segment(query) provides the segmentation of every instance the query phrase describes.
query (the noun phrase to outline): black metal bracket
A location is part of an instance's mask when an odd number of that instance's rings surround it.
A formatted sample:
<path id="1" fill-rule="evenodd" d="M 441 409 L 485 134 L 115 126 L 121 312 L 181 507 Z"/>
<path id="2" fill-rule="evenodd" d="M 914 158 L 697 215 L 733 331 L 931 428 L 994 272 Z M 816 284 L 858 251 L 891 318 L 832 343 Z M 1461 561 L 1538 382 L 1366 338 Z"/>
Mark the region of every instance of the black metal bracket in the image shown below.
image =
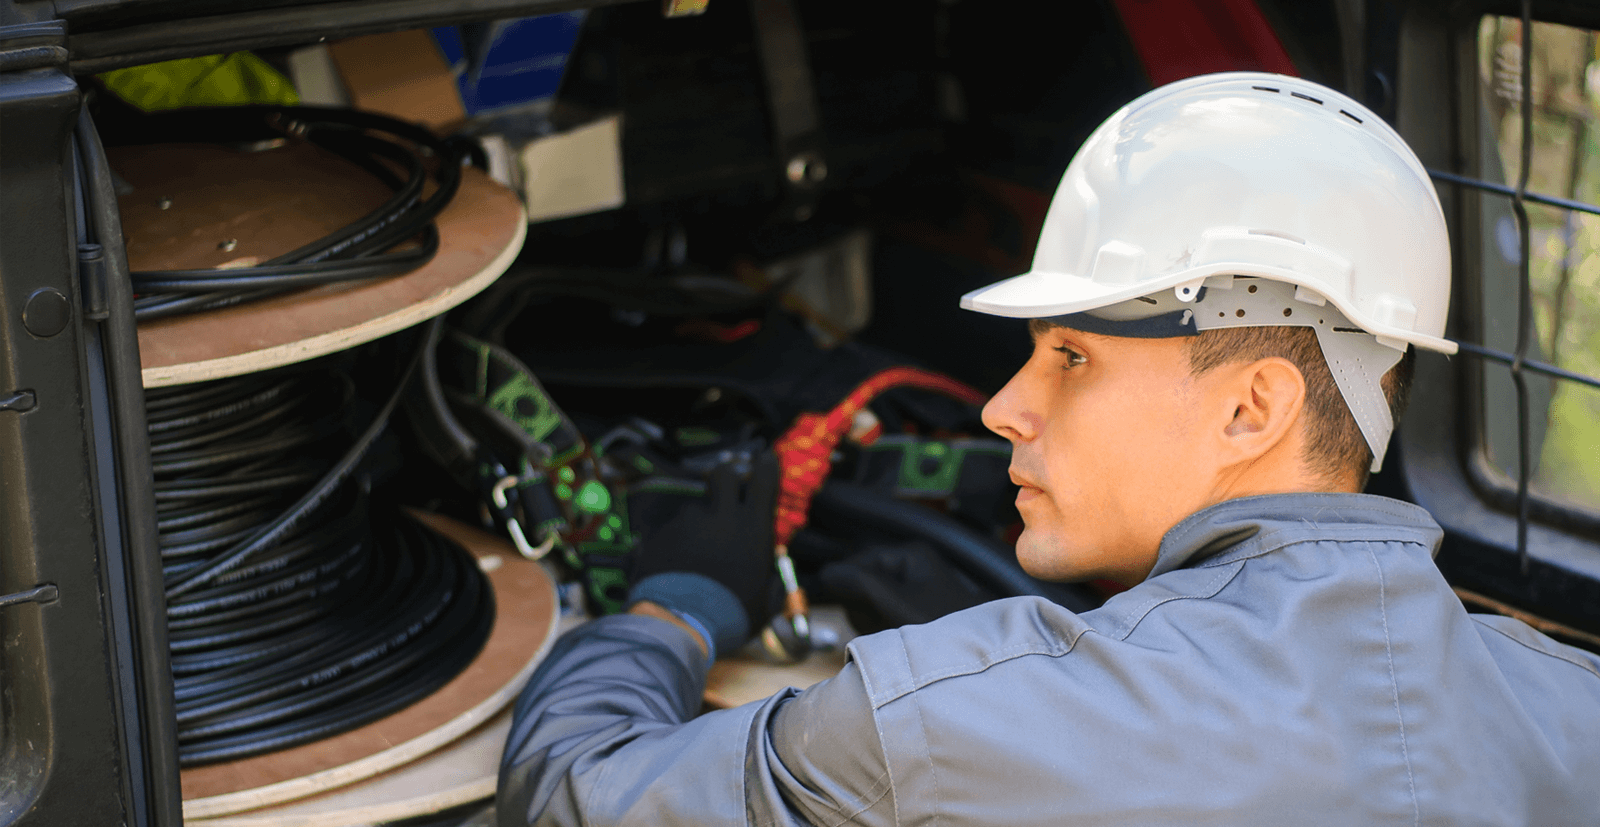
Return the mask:
<path id="1" fill-rule="evenodd" d="M 123 253 L 109 171 L 81 111 L 83 95 L 68 69 L 67 28 L 60 20 L 0 26 L 0 216 L 0 396 L 0 584 L 41 584 L 0 597 L 6 633 L 0 643 L 0 752 L 6 756 L 7 791 L 0 798 L 0 823 L 11 825 L 104 824 L 152 827 L 181 824 L 166 627 L 154 533 L 149 463 L 131 299 L 126 281 L 114 282 Z"/>
<path id="2" fill-rule="evenodd" d="M 793 0 L 751 0 L 751 9 L 767 95 L 768 109 L 775 151 L 780 162 L 787 195 L 780 213 L 784 217 L 803 222 L 812 215 L 821 185 L 829 175 L 824 150 L 824 136 L 812 76 L 805 35 Z"/>
<path id="3" fill-rule="evenodd" d="M 73 28 L 69 43 L 74 73 L 83 74 L 171 59 L 224 52 L 301 44 L 326 39 L 451 24 L 521 17 L 613 5 L 637 0 L 467 0 L 458 3 L 435 0 L 335 0 L 309 3 L 243 2 L 236 0 L 198 0 L 180 3 L 157 2 L 133 3 L 126 0 L 57 0 L 50 4 Z M 120 5 L 123 18 L 134 21 L 115 26 Z"/>

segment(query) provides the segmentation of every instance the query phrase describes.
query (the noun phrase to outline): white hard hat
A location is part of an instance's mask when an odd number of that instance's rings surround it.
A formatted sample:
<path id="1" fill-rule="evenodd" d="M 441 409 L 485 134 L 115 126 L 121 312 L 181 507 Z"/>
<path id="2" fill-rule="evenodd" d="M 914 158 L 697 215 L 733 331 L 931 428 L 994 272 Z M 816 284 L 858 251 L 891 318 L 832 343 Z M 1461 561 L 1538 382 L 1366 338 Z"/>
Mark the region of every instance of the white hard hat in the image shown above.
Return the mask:
<path id="1" fill-rule="evenodd" d="M 1147 300 L 1162 293 L 1197 311 L 1165 334 L 1148 326 L 1130 335 L 1183 335 L 1218 326 L 1303 325 L 1315 327 L 1332 372 L 1373 453 L 1376 471 L 1393 427 L 1378 381 L 1409 344 L 1449 354 L 1457 347 L 1443 337 L 1450 286 L 1449 246 L 1443 213 L 1425 168 L 1393 129 L 1355 100 L 1317 83 L 1269 73 L 1237 72 L 1194 77 L 1152 90 L 1115 113 L 1091 135 L 1072 160 L 1050 205 L 1030 272 L 969 293 L 960 302 L 967 309 L 1008 317 L 1046 318 L 1088 313 L 1095 319 L 1130 321 L 1166 313 Z M 1286 301 L 1281 313 L 1257 305 L 1269 296 Z M 1235 276 L 1251 277 L 1249 294 L 1231 289 Z"/>

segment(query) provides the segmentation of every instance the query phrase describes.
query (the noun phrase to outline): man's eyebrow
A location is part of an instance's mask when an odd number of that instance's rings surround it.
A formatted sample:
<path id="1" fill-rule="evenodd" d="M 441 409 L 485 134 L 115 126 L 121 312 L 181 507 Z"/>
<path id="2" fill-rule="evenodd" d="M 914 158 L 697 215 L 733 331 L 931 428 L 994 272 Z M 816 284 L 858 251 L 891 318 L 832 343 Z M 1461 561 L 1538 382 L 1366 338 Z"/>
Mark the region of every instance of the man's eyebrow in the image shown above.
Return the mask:
<path id="1" fill-rule="evenodd" d="M 1053 329 L 1059 328 L 1060 326 L 1046 319 L 1039 318 L 1029 319 L 1028 327 L 1031 340 L 1035 342 L 1041 337 L 1047 334 Z"/>

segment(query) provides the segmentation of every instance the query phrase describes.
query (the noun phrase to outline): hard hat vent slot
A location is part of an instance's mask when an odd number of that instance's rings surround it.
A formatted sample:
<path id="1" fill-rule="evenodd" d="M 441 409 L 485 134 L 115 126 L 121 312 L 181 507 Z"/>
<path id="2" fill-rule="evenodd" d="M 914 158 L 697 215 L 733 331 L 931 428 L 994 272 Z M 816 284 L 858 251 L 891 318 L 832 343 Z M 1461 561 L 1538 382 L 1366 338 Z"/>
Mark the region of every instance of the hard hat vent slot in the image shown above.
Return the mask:
<path id="1" fill-rule="evenodd" d="M 1291 91 L 1291 96 L 1321 105 L 1323 104 L 1323 100 L 1299 92 Z"/>
<path id="2" fill-rule="evenodd" d="M 1340 114 L 1344 115 L 1359 124 L 1364 123 L 1363 119 L 1347 111 L 1341 109 Z"/>
<path id="3" fill-rule="evenodd" d="M 1278 93 L 1281 91 L 1277 88 L 1264 86 L 1252 86 L 1252 89 L 1262 91 L 1270 92 L 1274 93 Z"/>
<path id="4" fill-rule="evenodd" d="M 1258 235 L 1278 238 L 1303 245 L 1307 243 L 1305 239 L 1289 233 L 1274 230 L 1256 229 L 1252 229 L 1247 232 L 1252 235 Z"/>

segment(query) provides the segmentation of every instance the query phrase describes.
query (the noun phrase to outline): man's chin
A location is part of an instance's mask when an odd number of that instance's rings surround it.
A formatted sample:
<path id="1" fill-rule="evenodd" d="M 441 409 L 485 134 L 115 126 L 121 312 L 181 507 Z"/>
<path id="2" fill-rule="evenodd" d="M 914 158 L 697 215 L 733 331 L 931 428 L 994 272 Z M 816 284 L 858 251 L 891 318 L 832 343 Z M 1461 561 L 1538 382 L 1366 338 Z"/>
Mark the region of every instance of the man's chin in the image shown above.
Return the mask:
<path id="1" fill-rule="evenodd" d="M 1026 528 L 1019 537 L 1016 546 L 1017 559 L 1024 571 L 1031 576 L 1043 580 L 1057 582 L 1072 582 L 1091 579 L 1097 576 L 1095 572 L 1085 571 L 1082 565 L 1082 556 L 1066 544 L 1063 538 L 1044 532 Z"/>

